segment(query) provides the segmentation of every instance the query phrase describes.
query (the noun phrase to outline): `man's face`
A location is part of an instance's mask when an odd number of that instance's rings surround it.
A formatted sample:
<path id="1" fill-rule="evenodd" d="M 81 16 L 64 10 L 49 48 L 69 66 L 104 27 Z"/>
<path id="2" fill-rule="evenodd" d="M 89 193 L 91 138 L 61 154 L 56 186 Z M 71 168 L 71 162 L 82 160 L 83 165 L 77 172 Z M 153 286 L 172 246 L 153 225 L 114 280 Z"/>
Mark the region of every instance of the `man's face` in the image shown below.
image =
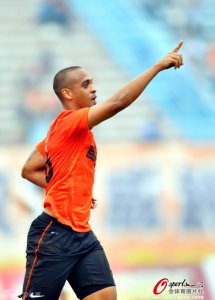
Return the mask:
<path id="1" fill-rule="evenodd" d="M 94 86 L 92 77 L 83 69 L 80 68 L 70 72 L 70 74 L 68 74 L 68 88 L 70 92 L 71 98 L 72 96 L 72 101 L 77 108 L 80 109 L 78 108 L 90 107 L 96 104 L 96 90 Z M 70 82 L 70 78 L 71 76 L 71 80 Z"/>

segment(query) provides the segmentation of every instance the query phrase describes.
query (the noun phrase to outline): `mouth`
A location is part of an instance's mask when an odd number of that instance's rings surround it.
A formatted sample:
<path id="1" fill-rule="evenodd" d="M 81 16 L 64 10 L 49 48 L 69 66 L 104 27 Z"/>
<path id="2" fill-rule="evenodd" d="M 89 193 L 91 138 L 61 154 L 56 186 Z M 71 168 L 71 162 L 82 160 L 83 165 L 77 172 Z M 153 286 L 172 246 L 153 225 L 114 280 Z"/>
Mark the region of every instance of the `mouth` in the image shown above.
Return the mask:
<path id="1" fill-rule="evenodd" d="M 92 102 L 93 100 L 96 104 L 96 100 L 97 96 L 93 96 L 91 99 Z"/>

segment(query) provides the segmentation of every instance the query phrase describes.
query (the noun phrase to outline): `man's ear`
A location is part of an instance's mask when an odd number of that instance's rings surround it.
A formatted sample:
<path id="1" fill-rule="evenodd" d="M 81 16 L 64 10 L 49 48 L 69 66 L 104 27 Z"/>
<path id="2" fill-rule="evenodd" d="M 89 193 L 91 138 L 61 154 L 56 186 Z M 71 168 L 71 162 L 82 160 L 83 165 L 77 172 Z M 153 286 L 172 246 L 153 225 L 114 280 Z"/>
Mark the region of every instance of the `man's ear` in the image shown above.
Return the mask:
<path id="1" fill-rule="evenodd" d="M 67 99 L 71 100 L 72 98 L 72 91 L 70 89 L 64 88 L 62 89 L 61 90 L 62 96 Z"/>

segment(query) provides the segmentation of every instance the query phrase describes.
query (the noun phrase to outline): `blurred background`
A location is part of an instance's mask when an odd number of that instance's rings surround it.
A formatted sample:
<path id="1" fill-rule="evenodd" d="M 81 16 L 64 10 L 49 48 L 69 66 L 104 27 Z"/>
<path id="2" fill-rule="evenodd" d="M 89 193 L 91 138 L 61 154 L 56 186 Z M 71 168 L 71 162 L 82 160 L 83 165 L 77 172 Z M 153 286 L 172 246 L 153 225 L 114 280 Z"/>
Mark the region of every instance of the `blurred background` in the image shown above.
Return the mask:
<path id="1" fill-rule="evenodd" d="M 184 40 L 182 51 L 185 65 L 181 69 L 164 71 L 157 76 L 139 99 L 131 106 L 112 119 L 105 122 L 93 130 L 98 144 L 98 157 L 94 196 L 98 201 L 98 207 L 92 212 L 91 225 L 106 250 L 117 284 L 119 300 L 180 299 L 194 299 L 215 300 L 215 114 L 215 35 L 215 0 L 111 0 L 107 1 L 85 0 L 0 0 L 0 145 L 0 290 L 0 299 L 14 300 L 21 291 L 25 267 L 26 236 L 31 222 L 42 210 L 44 191 L 22 179 L 20 175 L 23 164 L 37 143 L 44 138 L 51 122 L 61 110 L 60 104 L 52 90 L 52 81 L 56 71 L 69 66 L 80 65 L 93 75 L 99 102 L 110 96 L 129 80 L 149 67 L 177 45 L 180 40 Z M 153 294 L 154 285 L 164 277 L 171 282 L 185 282 L 196 285 L 194 290 L 168 289 L 158 295 Z M 66 285 L 61 299 L 70 300 L 77 298 Z"/>

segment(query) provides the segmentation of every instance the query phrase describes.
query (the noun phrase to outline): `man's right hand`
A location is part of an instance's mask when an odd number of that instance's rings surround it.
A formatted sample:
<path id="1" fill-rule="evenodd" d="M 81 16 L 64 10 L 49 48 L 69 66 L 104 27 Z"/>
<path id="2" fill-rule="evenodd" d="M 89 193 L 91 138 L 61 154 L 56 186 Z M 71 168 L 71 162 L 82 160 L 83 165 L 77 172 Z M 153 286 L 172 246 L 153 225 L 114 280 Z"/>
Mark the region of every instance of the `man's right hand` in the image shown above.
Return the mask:
<path id="1" fill-rule="evenodd" d="M 91 107 L 88 114 L 88 119 L 89 127 L 91 128 L 116 114 L 134 102 L 144 90 L 153 78 L 161 71 L 172 67 L 179 68 L 183 63 L 182 55 L 178 53 L 178 52 L 184 42 L 182 40 L 173 51 L 169 53 L 162 59 L 158 63 L 154 65 L 143 73 L 129 82 L 124 86 L 110 98 L 105 101 Z"/>
<path id="2" fill-rule="evenodd" d="M 183 59 L 182 55 L 178 53 L 178 52 L 183 44 L 183 41 L 180 41 L 176 48 L 169 53 L 156 64 L 159 68 L 161 71 L 173 67 L 176 69 L 176 68 L 180 68 L 183 64 Z"/>

